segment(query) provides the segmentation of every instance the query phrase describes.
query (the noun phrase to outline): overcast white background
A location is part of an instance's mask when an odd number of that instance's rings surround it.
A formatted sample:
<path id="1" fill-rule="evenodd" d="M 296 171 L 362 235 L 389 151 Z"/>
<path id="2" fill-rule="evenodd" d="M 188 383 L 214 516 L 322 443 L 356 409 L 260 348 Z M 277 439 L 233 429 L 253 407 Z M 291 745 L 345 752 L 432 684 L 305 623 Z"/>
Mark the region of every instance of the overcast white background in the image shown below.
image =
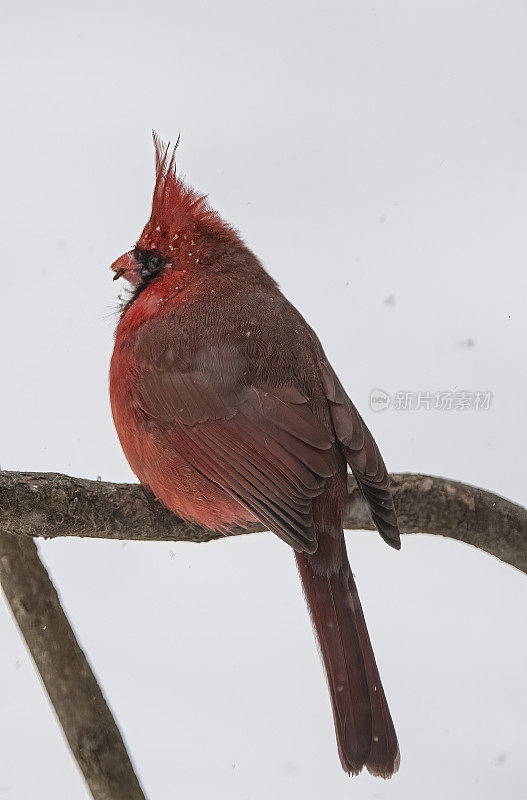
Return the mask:
<path id="1" fill-rule="evenodd" d="M 54 471 L 121 482 L 132 479 L 112 426 L 106 382 L 119 288 L 111 279 L 108 264 L 132 245 L 148 215 L 153 179 L 152 126 L 166 139 L 182 134 L 177 167 L 242 234 L 316 330 L 345 386 L 371 426 L 391 471 L 421 471 L 465 481 L 527 503 L 525 479 L 527 124 L 527 6 L 522 2 L 250 2 L 172 3 L 5 3 L 2 10 L 0 166 L 2 390 L 0 394 L 1 464 L 4 469 Z M 525 631 L 527 583 L 524 575 L 477 550 L 437 537 L 409 536 L 397 554 L 372 533 L 348 534 L 348 548 L 402 748 L 401 771 L 391 782 L 343 774 L 336 751 L 329 700 L 291 552 L 270 534 L 203 545 L 62 540 L 39 545 L 68 613 L 108 696 L 150 799 L 381 798 L 385 800 L 524 797 L 527 720 Z M 0 603 L 0 800 L 88 798 L 5 602 Z M 495 394 L 490 411 L 369 411 L 368 394 L 372 390 L 490 390 Z"/>

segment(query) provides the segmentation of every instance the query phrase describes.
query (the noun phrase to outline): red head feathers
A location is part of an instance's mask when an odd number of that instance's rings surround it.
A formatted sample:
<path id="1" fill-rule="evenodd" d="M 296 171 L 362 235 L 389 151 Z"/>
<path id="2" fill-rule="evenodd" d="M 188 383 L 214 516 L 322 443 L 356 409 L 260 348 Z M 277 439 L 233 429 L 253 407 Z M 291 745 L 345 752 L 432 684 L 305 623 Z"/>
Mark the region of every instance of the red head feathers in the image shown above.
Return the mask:
<path id="1" fill-rule="evenodd" d="M 156 175 L 151 214 L 134 248 L 111 264 L 117 278 L 123 276 L 135 289 L 134 295 L 123 311 L 129 325 L 136 325 L 145 319 L 163 313 L 172 307 L 196 298 L 199 292 L 207 291 L 218 292 L 219 288 L 204 286 L 215 279 L 214 274 L 231 272 L 231 282 L 238 288 L 240 281 L 271 287 L 276 284 L 264 270 L 256 258 L 246 247 L 236 232 L 209 207 L 206 197 L 197 193 L 176 175 L 175 154 L 179 139 L 173 148 L 166 146 L 154 132 Z"/>
<path id="2" fill-rule="evenodd" d="M 216 212 L 209 207 L 206 197 L 197 193 L 176 174 L 175 154 L 179 141 L 179 136 L 174 148 L 164 144 L 154 131 L 153 136 L 155 148 L 156 180 L 153 194 L 151 215 L 140 236 L 135 247 L 112 264 L 116 278 L 123 276 L 140 292 L 163 272 L 167 272 L 166 267 L 195 273 L 202 272 L 213 256 L 227 244 L 241 245 L 241 241 L 234 230 L 222 220 Z"/>
<path id="3" fill-rule="evenodd" d="M 153 132 L 155 151 L 156 179 L 153 195 L 151 215 L 136 245 L 144 249 L 172 252 L 176 248 L 179 237 L 185 233 L 190 233 L 196 228 L 204 229 L 214 233 L 225 232 L 233 233 L 232 229 L 208 206 L 206 196 L 197 193 L 176 174 L 175 156 L 179 138 L 173 148 L 164 144 L 157 134 Z"/>

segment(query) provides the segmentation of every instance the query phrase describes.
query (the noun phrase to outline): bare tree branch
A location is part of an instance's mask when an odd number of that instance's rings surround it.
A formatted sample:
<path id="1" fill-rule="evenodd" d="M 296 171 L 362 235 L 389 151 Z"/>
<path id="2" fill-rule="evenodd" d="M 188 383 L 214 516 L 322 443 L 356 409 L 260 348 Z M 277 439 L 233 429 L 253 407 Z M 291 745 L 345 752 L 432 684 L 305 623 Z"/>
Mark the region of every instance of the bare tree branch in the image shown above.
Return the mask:
<path id="1" fill-rule="evenodd" d="M 144 800 L 144 795 L 134 771 L 120 733 L 85 656 L 74 635 L 54 587 L 30 537 L 76 536 L 97 538 L 204 542 L 222 536 L 189 524 L 167 510 L 138 484 L 118 484 L 74 478 L 58 474 L 24 473 L 0 471 L 0 581 L 19 627 L 37 667 L 68 742 L 95 800 Z M 476 546 L 527 573 L 527 510 L 489 492 L 460 483 L 426 475 L 396 474 L 391 476 L 395 502 L 403 533 L 437 533 Z M 347 529 L 373 529 L 371 518 L 354 479 L 349 477 L 349 494 L 344 523 Z M 231 529 L 226 536 L 265 530 L 263 525 L 251 525 L 246 529 Z"/>
<path id="2" fill-rule="evenodd" d="M 84 653 L 78 643 L 60 603 L 57 593 L 39 556 L 36 545 L 29 537 L 0 532 L 0 582 L 22 635 L 34 660 L 71 750 L 84 776 L 94 800 L 146 800 L 136 776 L 119 730 Z"/>
<path id="3" fill-rule="evenodd" d="M 168 511 L 138 484 L 118 484 L 74 478 L 58 474 L 24 473 L 2 471 L 0 475 L 0 528 L 12 533 L 46 537 L 71 536 L 121 539 L 205 542 L 223 536 L 189 524 Z M 391 475 L 394 497 L 402 531 L 406 533 L 426 533 L 447 536 L 480 548 L 527 573 L 527 510 L 493 493 L 464 484 L 432 476 L 405 473 Z M 349 477 L 349 499 L 343 524 L 349 529 L 374 529 L 370 517 L 354 480 Z M 264 526 L 254 524 L 245 529 L 237 528 L 229 530 L 229 536 L 264 530 Z"/>

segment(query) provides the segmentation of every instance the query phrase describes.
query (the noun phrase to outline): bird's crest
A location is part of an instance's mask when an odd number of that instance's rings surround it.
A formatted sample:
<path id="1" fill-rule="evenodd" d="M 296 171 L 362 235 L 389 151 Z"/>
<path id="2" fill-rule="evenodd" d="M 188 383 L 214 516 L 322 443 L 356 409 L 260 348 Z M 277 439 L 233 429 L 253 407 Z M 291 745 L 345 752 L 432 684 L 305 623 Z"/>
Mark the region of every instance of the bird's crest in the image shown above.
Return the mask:
<path id="1" fill-rule="evenodd" d="M 174 146 L 169 143 L 165 144 L 154 131 L 153 138 L 155 150 L 155 183 L 153 195 L 151 216 L 143 231 L 138 244 L 146 248 L 156 249 L 163 245 L 172 243 L 184 232 L 198 225 L 217 231 L 230 229 L 208 205 L 206 196 L 198 194 L 177 175 L 175 156 L 180 139 L 179 135 Z"/>

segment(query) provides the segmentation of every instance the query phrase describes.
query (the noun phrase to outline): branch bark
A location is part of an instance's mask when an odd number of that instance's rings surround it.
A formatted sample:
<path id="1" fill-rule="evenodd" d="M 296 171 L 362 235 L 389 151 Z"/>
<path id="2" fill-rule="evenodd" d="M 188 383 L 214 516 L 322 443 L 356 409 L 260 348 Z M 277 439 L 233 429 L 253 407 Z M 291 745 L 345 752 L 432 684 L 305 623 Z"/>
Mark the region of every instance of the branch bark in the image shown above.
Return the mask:
<path id="1" fill-rule="evenodd" d="M 119 730 L 85 655 L 78 642 L 60 603 L 59 597 L 38 554 L 37 547 L 31 538 L 0 531 L 0 582 L 17 623 L 38 670 L 72 752 L 83 774 L 94 800 L 146 800 L 136 776 Z"/>
<path id="2" fill-rule="evenodd" d="M 0 529 L 17 535 L 53 537 L 72 536 L 134 540 L 181 541 L 203 542 L 225 536 L 192 525 L 180 519 L 157 502 L 151 494 L 138 484 L 118 484 L 82 479 L 51 473 L 27 473 L 2 471 L 0 475 Z M 492 493 L 461 483 L 427 475 L 402 473 L 391 476 L 395 503 L 403 533 L 425 533 L 443 535 L 478 547 L 527 573 L 527 509 Z M 371 519 L 354 480 L 349 478 L 349 496 L 344 522 L 346 529 L 374 529 Z M 255 524 L 247 527 L 229 529 L 228 536 L 265 530 L 264 526 Z"/>

